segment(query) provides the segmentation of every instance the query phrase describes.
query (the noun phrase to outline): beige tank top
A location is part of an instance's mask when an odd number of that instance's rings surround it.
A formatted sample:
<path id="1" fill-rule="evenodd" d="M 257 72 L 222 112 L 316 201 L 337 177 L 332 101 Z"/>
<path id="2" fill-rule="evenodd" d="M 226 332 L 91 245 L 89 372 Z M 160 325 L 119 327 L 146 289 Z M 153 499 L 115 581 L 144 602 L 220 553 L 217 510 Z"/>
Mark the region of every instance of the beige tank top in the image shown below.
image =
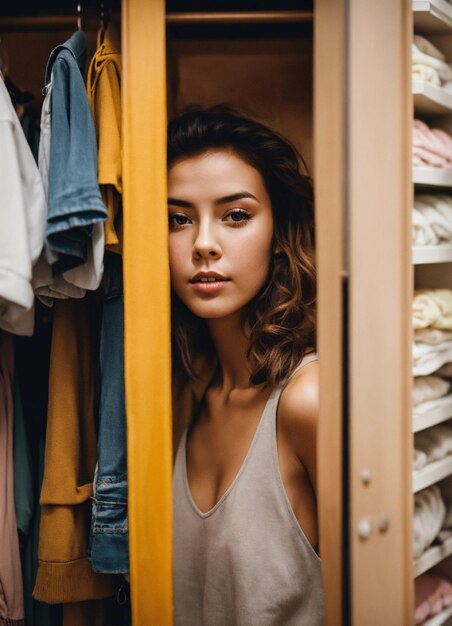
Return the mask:
<path id="1" fill-rule="evenodd" d="M 182 439 L 176 456 L 173 487 L 174 527 L 174 551 L 173 555 L 175 622 L 176 626 L 321 626 L 324 622 L 323 589 L 320 559 L 306 538 L 291 508 L 280 474 L 276 435 L 276 418 L 278 403 L 284 384 L 273 390 L 267 401 L 248 452 L 239 471 L 230 487 L 210 511 L 203 513 L 196 506 L 189 489 L 186 467 L 186 432 Z M 296 370 L 318 357 L 311 354 L 306 356 Z"/>

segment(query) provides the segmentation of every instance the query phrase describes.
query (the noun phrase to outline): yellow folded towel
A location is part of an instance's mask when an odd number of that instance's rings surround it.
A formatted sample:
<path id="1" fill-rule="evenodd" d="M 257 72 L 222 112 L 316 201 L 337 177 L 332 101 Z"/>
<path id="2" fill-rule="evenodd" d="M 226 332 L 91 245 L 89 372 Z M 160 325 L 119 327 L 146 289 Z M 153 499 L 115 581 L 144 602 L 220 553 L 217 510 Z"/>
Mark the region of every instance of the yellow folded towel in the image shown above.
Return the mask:
<path id="1" fill-rule="evenodd" d="M 418 329 L 430 327 L 448 330 L 452 330 L 452 290 L 448 289 L 436 289 L 434 290 L 419 290 L 415 292 L 412 309 L 413 319 L 413 326 L 415 330 Z"/>

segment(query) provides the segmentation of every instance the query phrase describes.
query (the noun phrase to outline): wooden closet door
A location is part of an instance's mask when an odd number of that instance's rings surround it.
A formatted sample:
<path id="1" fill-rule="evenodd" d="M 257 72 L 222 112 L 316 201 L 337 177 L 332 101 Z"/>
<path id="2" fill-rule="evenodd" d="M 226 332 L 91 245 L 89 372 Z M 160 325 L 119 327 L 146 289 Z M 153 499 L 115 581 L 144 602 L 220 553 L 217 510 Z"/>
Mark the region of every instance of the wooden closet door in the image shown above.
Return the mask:
<path id="1" fill-rule="evenodd" d="M 348 235 L 347 260 L 349 279 L 349 360 L 348 383 L 349 396 L 350 504 L 349 533 L 351 555 L 351 621 L 355 625 L 396 626 L 413 623 L 412 581 L 411 406 L 411 301 L 412 297 L 411 228 L 412 191 L 411 180 L 411 36 L 412 30 L 411 3 L 407 0 L 349 0 L 347 23 L 348 41 L 348 76 L 346 94 L 346 182 Z"/>

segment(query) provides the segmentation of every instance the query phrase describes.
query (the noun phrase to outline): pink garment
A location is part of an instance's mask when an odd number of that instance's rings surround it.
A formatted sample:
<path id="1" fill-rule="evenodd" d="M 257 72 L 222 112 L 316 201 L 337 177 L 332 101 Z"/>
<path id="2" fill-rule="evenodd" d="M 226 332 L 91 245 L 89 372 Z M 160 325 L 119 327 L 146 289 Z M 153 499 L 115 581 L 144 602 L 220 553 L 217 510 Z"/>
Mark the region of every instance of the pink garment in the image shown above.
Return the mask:
<path id="1" fill-rule="evenodd" d="M 445 169 L 452 169 L 452 137 L 447 133 L 440 129 L 430 129 L 425 123 L 420 120 L 415 119 L 413 123 L 413 157 L 418 157 L 427 165 L 438 167 Z"/>
<path id="2" fill-rule="evenodd" d="M 14 499 L 13 476 L 13 400 L 12 392 L 13 380 L 13 340 L 12 335 L 0 330 L 0 625 L 17 626 L 24 623 L 23 593 L 21 568 Z"/>
<path id="3" fill-rule="evenodd" d="M 426 573 L 415 579 L 415 604 L 414 621 L 415 625 L 421 624 L 428 618 L 437 614 L 447 607 L 452 605 L 452 584 L 444 578 Z"/>

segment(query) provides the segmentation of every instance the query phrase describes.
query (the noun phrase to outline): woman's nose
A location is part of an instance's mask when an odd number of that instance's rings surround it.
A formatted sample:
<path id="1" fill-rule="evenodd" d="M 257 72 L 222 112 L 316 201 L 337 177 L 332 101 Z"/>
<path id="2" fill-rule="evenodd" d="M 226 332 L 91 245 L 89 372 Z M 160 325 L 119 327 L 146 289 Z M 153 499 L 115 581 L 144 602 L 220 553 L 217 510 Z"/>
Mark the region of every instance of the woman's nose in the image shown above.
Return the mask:
<path id="1" fill-rule="evenodd" d="M 193 254 L 196 259 L 216 259 L 222 257 L 222 250 L 219 242 L 215 234 L 215 230 L 212 224 L 201 224 L 198 231 L 193 247 Z"/>

